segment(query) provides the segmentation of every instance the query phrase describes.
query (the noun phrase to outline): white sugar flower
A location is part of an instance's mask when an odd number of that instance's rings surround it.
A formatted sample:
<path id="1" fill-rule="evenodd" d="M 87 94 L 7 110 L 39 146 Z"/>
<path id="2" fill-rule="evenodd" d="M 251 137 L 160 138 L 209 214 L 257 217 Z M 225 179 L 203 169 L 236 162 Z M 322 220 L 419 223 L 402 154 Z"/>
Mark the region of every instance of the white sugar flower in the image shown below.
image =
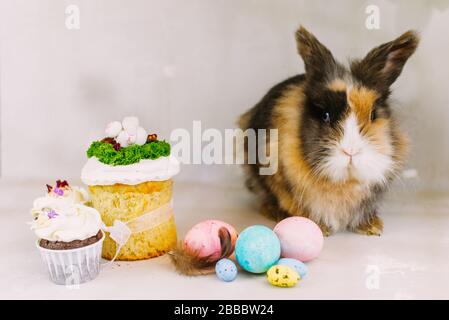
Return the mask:
<path id="1" fill-rule="evenodd" d="M 142 145 L 146 143 L 147 137 L 147 133 L 144 128 L 139 126 L 139 122 L 138 118 L 133 116 L 129 116 L 124 118 L 122 122 L 114 121 L 108 124 L 106 129 L 106 133 L 107 137 L 114 138 L 119 143 L 121 147 L 126 147 L 130 145 L 135 144 Z"/>

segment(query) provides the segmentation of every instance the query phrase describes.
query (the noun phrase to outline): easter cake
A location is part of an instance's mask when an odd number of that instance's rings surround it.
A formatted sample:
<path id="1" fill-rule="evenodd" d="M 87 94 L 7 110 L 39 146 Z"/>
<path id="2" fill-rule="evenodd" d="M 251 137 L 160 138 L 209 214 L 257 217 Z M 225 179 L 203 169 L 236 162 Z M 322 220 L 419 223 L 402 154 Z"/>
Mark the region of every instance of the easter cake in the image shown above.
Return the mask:
<path id="1" fill-rule="evenodd" d="M 120 247 L 107 231 L 102 254 L 105 259 L 130 260 L 140 260 L 159 256 L 171 250 L 176 244 L 176 231 L 172 208 L 172 177 L 179 172 L 179 163 L 175 157 L 170 154 L 170 147 L 169 143 L 159 140 L 156 134 L 147 134 L 146 130 L 139 125 L 139 120 L 135 117 L 125 117 L 122 122 L 116 121 L 110 123 L 105 130 L 106 137 L 101 140 L 92 142 L 87 152 L 88 160 L 82 170 L 81 179 L 89 188 L 92 206 L 100 212 L 102 219 L 106 226 L 112 226 L 117 220 L 126 224 L 132 232 L 126 242 Z"/>

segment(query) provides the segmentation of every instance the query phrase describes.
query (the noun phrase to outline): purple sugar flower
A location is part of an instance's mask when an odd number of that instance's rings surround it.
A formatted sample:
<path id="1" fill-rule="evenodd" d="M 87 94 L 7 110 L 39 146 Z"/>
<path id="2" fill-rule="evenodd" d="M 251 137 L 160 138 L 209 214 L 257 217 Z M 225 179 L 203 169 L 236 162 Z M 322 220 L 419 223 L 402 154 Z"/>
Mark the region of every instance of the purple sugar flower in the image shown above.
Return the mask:
<path id="1" fill-rule="evenodd" d="M 53 191 L 55 193 L 60 196 L 63 196 L 64 194 L 64 190 L 61 190 L 63 189 L 56 187 L 58 188 L 54 188 Z"/>
<path id="2" fill-rule="evenodd" d="M 56 218 L 57 215 L 58 217 L 58 215 L 54 210 L 50 210 L 47 214 L 48 218 L 51 219 Z"/>

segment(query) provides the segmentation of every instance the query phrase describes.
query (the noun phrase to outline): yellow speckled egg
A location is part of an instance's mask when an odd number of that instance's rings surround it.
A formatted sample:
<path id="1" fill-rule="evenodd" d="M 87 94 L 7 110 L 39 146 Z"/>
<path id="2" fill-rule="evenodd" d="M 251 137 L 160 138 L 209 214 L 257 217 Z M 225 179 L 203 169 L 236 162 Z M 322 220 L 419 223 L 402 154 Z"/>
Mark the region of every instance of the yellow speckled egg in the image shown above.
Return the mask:
<path id="1" fill-rule="evenodd" d="M 300 277 L 296 271 L 289 267 L 284 265 L 275 265 L 270 268 L 267 272 L 267 278 L 269 283 L 275 286 L 282 287 L 291 287 L 295 285 L 300 279 Z"/>

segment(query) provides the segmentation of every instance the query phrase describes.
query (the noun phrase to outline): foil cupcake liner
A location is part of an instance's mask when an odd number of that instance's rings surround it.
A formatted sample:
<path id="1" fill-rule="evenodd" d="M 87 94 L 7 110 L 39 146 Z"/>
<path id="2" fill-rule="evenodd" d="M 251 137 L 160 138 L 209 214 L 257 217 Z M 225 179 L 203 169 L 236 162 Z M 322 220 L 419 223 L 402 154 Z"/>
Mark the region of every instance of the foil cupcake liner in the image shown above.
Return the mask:
<path id="1" fill-rule="evenodd" d="M 102 238 L 98 241 L 90 245 L 80 248 L 65 250 L 54 250 L 43 248 L 39 245 L 39 241 L 37 241 L 36 245 L 47 268 L 50 280 L 58 285 L 75 286 L 92 280 L 99 274 L 101 266 L 101 259 L 102 245 L 105 237 L 104 232 Z"/>

